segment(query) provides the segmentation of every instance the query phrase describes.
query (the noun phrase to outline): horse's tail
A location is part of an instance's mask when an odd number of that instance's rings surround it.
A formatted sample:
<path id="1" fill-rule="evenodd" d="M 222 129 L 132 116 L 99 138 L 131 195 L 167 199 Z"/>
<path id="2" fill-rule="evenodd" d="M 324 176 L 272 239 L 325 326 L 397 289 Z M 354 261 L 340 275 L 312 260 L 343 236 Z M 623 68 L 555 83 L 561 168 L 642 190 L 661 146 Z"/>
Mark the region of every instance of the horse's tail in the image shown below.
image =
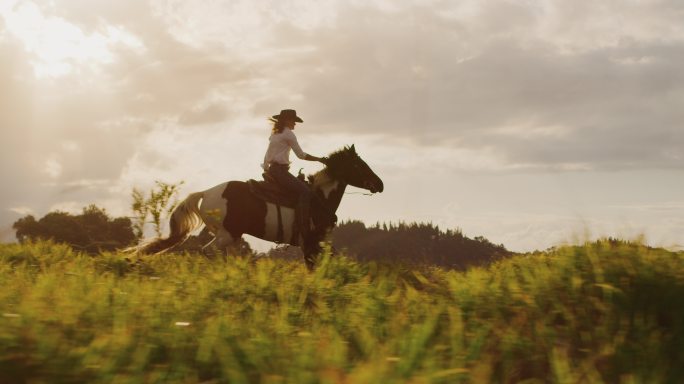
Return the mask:
<path id="1" fill-rule="evenodd" d="M 176 207 L 172 213 L 170 219 L 170 235 L 166 238 L 158 238 L 134 248 L 133 250 L 143 254 L 154 254 L 163 252 L 183 242 L 188 238 L 189 234 L 200 227 L 203 223 L 199 209 L 199 202 L 203 197 L 204 192 L 197 192 L 191 194 Z"/>

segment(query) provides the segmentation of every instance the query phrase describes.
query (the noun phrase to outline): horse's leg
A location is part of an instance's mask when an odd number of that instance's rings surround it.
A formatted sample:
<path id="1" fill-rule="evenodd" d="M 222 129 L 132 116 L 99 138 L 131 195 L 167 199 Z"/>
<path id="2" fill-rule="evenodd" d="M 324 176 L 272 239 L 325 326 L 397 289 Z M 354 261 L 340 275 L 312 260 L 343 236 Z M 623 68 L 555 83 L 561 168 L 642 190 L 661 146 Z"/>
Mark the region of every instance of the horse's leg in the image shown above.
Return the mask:
<path id="1" fill-rule="evenodd" d="M 304 260 L 308 270 L 311 271 L 314 269 L 319 253 L 320 255 L 321 248 L 318 243 L 318 241 L 312 240 L 305 241 L 301 248 L 303 252 L 304 256 Z"/>
<path id="2" fill-rule="evenodd" d="M 207 252 L 210 246 L 216 241 L 217 237 L 218 236 L 213 236 L 215 237 L 211 240 L 201 248 L 201 253 L 206 256 L 207 256 Z"/>
<path id="3" fill-rule="evenodd" d="M 224 230 L 219 230 L 215 238 L 218 247 L 221 252 L 225 252 L 226 255 L 229 255 L 232 247 L 235 243 L 235 239 L 233 237 L 228 231 Z"/>
<path id="4" fill-rule="evenodd" d="M 316 258 L 314 253 L 307 249 L 304 253 L 304 259 L 307 269 L 312 272 L 315 266 L 315 260 Z"/>

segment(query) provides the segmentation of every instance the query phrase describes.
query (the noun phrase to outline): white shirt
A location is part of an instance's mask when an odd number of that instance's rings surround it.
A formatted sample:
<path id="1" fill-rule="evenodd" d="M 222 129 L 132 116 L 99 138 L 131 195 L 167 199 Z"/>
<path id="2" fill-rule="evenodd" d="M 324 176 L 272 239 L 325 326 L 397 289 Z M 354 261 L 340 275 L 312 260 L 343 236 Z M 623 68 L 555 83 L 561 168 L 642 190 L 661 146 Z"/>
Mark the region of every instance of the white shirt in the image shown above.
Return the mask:
<path id="1" fill-rule="evenodd" d="M 307 155 L 301 148 L 293 131 L 288 128 L 284 128 L 281 133 L 272 134 L 269 139 L 269 145 L 264 157 L 264 161 L 261 165 L 264 170 L 268 170 L 268 166 L 272 163 L 276 163 L 290 165 L 289 155 L 291 149 L 295 152 L 296 156 L 301 159 L 305 159 Z"/>

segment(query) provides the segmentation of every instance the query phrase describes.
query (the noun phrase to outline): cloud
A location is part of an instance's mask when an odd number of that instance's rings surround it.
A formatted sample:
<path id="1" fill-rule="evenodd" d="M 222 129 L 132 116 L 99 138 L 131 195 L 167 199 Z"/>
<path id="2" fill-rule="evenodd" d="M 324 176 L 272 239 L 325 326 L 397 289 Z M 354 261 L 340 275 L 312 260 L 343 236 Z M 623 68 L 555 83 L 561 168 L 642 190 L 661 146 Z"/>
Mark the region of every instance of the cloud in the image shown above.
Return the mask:
<path id="1" fill-rule="evenodd" d="M 31 208 L 27 207 L 14 207 L 9 209 L 11 210 L 9 211 L 22 215 L 26 215 L 33 214 L 33 210 Z"/>
<path id="2" fill-rule="evenodd" d="M 584 164 L 593 169 L 631 169 L 681 166 L 684 132 L 680 129 L 684 116 L 677 106 L 684 95 L 684 78 L 679 68 L 684 52 L 683 33 L 676 39 L 651 40 L 649 33 L 643 39 L 635 28 L 634 35 L 613 42 L 601 41 L 592 46 L 582 37 L 570 45 L 566 35 L 548 38 L 541 34 L 543 18 L 535 15 L 533 7 L 521 8 L 507 16 L 508 23 L 486 22 L 504 17 L 489 7 L 481 12 L 482 23 L 475 25 L 447 19 L 437 11 L 416 6 L 392 13 L 369 9 L 348 9 L 339 13 L 336 28 L 313 32 L 285 30 L 284 39 L 314 46 L 313 50 L 283 59 L 292 92 L 301 96 L 311 117 L 327 129 L 358 134 L 369 132 L 406 137 L 428 146 L 444 144 L 467 149 L 492 147 L 514 164 L 574 169 L 573 164 Z M 278 103 L 268 101 L 260 111 L 272 110 Z M 511 135 L 503 131 L 511 127 L 521 134 Z M 536 134 L 552 131 L 564 133 L 560 135 Z M 568 46 L 580 47 L 569 51 Z"/>
<path id="3" fill-rule="evenodd" d="M 445 145 L 464 151 L 495 151 L 514 169 L 622 169 L 676 167 L 682 165 L 684 136 L 679 126 L 684 117 L 677 106 L 684 95 L 684 76 L 678 68 L 684 57 L 684 34 L 672 14 L 682 11 L 676 3 L 568 7 L 561 2 L 532 2 L 523 4 L 465 2 L 461 4 L 408 2 L 393 6 L 381 2 L 364 5 L 330 2 L 307 13 L 298 1 L 275 7 L 236 2 L 190 7 L 174 1 L 155 1 L 147 5 L 129 4 L 136 16 L 126 19 L 126 7 L 103 3 L 90 8 L 68 2 L 54 10 L 76 24 L 96 30 L 117 22 L 145 46 L 145 53 L 120 48 L 105 80 L 113 87 L 105 97 L 118 107 L 109 117 L 124 116 L 154 121 L 168 119 L 190 127 L 226 121 L 246 115 L 267 116 L 286 106 L 299 106 L 314 130 L 336 131 L 356 135 L 369 133 L 403 137 L 426 147 Z M 614 12 L 631 21 L 622 30 L 607 17 Z"/>
<path id="4" fill-rule="evenodd" d="M 198 106 L 190 110 L 183 113 L 179 118 L 179 123 L 183 125 L 200 125 L 220 122 L 225 120 L 228 114 L 227 109 L 223 103 L 216 103 L 204 106 Z"/>
<path id="5" fill-rule="evenodd" d="M 87 62 L 71 61 L 72 70 L 48 80 L 37 77 L 31 66 L 34 56 L 24 37 L 6 29 L 6 13 L 0 17 L 0 51 L 3 57 L 0 67 L 0 122 L 3 138 L 0 170 L 3 178 L 12 180 L 11 186 L 2 190 L 0 198 L 12 206 L 31 205 L 39 212 L 49 209 L 56 196 L 65 194 L 88 201 L 111 198 L 105 184 L 115 186 L 129 161 L 147 142 L 144 138 L 160 124 L 179 121 L 184 124 L 203 124 L 224 120 L 235 109 L 244 108 L 239 101 L 220 91 L 222 87 L 238 90 L 245 79 L 241 71 L 247 64 L 231 63 L 225 52 L 214 53 L 199 51 L 175 40 L 168 32 L 164 23 L 153 16 L 148 6 L 133 2 L 123 7 L 110 2 L 88 3 L 74 1 L 31 8 L 37 20 L 49 20 L 76 37 L 98 36 L 103 31 L 115 30 L 140 42 L 140 46 L 118 45 L 102 45 L 112 60 L 96 63 L 98 70 L 91 70 Z M 98 187 L 78 185 L 85 180 L 97 180 Z M 3 12 L 13 12 L 21 8 L 3 7 Z M 9 213 L 2 219 L 6 223 L 13 217 Z M 24 9 L 34 3 L 23 2 Z"/>

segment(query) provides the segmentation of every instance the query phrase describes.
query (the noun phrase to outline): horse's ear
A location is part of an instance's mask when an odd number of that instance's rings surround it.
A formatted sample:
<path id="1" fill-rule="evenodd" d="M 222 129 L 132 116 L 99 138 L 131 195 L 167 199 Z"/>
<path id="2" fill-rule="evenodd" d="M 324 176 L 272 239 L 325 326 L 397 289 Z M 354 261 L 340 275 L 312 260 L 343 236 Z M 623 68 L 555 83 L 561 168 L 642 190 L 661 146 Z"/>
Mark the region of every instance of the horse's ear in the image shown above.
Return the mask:
<path id="1" fill-rule="evenodd" d="M 352 145 L 349 149 L 354 153 L 356 153 L 355 149 L 355 145 L 353 143 Z"/>

